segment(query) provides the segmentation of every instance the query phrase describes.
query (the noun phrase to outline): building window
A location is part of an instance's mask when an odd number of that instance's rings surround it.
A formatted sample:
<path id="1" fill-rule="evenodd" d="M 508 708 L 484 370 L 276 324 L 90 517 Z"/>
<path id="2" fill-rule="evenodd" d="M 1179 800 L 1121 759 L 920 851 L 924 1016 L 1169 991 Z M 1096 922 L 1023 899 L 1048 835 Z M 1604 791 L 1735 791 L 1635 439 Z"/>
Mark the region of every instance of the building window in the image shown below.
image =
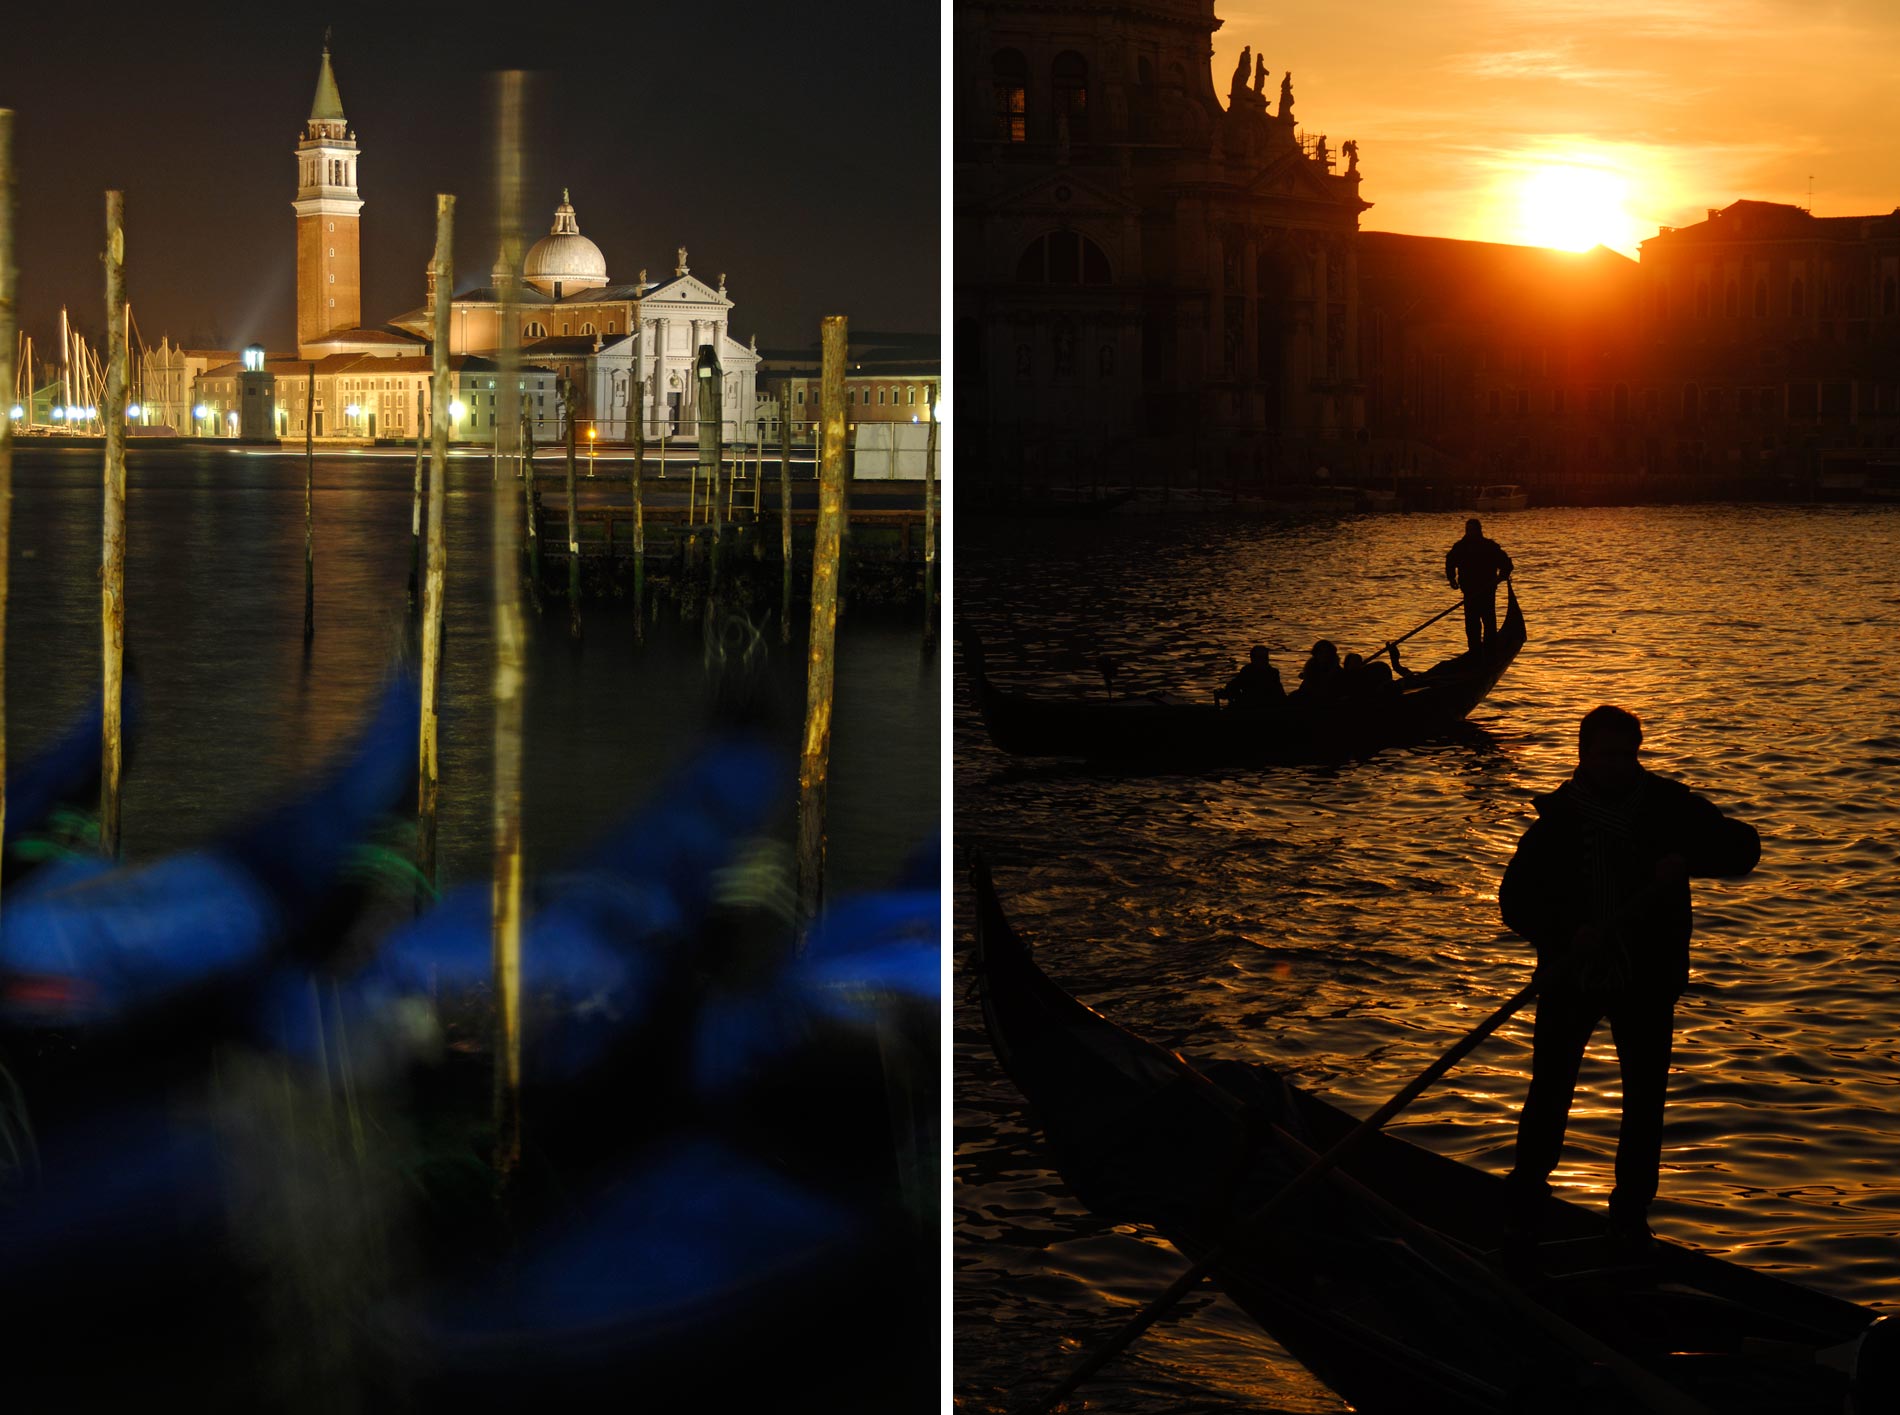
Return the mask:
<path id="1" fill-rule="evenodd" d="M 571 331 L 570 323 L 564 321 L 562 328 L 564 336 L 569 334 Z"/>
<path id="2" fill-rule="evenodd" d="M 540 339 L 546 336 L 546 327 L 538 321 L 529 321 L 523 329 L 524 338 Z"/>
<path id="3" fill-rule="evenodd" d="M 880 406 L 884 405 L 885 401 L 885 390 L 880 386 L 877 391 L 877 401 Z"/>
<path id="4" fill-rule="evenodd" d="M 1058 231 L 1039 238 L 1028 246 L 1019 260 L 1016 279 L 1022 283 L 1081 284 L 1108 284 L 1111 278 L 1106 255 L 1094 241 L 1073 231 Z"/>
<path id="5" fill-rule="evenodd" d="M 617 332 L 615 320 L 608 320 L 606 332 L 612 334 Z"/>
<path id="6" fill-rule="evenodd" d="M 805 392 L 803 388 L 795 390 L 794 401 L 795 405 L 802 405 L 805 401 Z"/>
<path id="7" fill-rule="evenodd" d="M 916 391 L 914 386 L 910 386 L 906 388 L 906 405 L 914 405 L 916 400 L 915 395 Z"/>
<path id="8" fill-rule="evenodd" d="M 1024 56 L 1017 50 L 998 51 L 992 62 L 992 80 L 995 88 L 1000 135 L 1006 143 L 1026 143 L 1026 87 L 1028 68 Z"/>
<path id="9" fill-rule="evenodd" d="M 1069 140 L 1076 143 L 1086 143 L 1089 138 L 1089 124 L 1086 62 L 1081 55 L 1073 51 L 1065 51 L 1053 60 L 1051 72 L 1055 111 L 1059 122 L 1066 120 Z"/>
<path id="10" fill-rule="evenodd" d="M 595 325 L 591 321 L 583 324 L 581 331 L 583 335 L 592 335 L 596 333 Z"/>

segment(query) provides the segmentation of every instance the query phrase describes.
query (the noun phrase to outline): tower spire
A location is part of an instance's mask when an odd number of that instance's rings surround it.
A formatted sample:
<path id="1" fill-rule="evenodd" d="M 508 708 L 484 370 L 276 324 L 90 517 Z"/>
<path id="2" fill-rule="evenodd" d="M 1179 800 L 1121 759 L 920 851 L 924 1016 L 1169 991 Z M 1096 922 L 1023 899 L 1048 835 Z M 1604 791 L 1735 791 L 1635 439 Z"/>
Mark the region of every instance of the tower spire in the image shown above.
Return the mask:
<path id="1" fill-rule="evenodd" d="M 309 120 L 313 122 L 344 122 L 345 117 L 331 62 L 329 44 L 329 32 L 326 28 L 325 44 L 322 54 L 318 81 Z"/>

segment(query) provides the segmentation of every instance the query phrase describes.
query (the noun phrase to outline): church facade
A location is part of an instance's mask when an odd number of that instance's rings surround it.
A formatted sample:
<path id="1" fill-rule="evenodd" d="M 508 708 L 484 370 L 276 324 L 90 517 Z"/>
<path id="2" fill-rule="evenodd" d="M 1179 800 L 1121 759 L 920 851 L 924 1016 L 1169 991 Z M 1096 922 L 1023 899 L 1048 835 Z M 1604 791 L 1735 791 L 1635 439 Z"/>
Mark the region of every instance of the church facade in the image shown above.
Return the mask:
<path id="1" fill-rule="evenodd" d="M 1364 427 L 1363 391 L 1358 373 L 1356 236 L 1362 200 L 1356 143 L 1334 146 L 1297 126 L 1290 71 L 1271 96 L 1265 59 L 1245 51 L 1223 101 L 1211 79 L 1213 0 L 960 0 L 955 12 L 955 317 L 966 486 L 1066 479 L 1079 464 L 1129 475 L 1143 458 L 1187 454 L 1208 467 L 1261 478 L 1298 477 L 1339 456 Z"/>
<path id="2" fill-rule="evenodd" d="M 713 284 L 693 274 L 682 246 L 671 277 L 613 282 L 599 247 L 581 233 L 576 211 L 565 191 L 549 232 L 528 250 L 515 280 L 498 261 L 484 282 L 449 296 L 454 441 L 492 442 L 497 432 L 493 375 L 500 346 L 504 290 L 512 295 L 522 355 L 526 414 L 534 440 L 544 445 L 564 435 L 557 388 L 572 380 L 575 423 L 601 441 L 630 441 L 641 417 L 647 438 L 698 435 L 702 356 L 711 355 L 721 372 L 723 437 L 739 441 L 751 429 L 760 355 L 730 334 L 731 301 L 723 272 Z M 297 354 L 269 358 L 264 365 L 277 379 L 272 415 L 278 437 L 411 438 L 429 425 L 430 342 L 438 297 L 432 266 L 425 274 L 426 303 L 381 325 L 363 325 L 361 311 L 361 199 L 357 186 L 360 148 L 346 119 L 327 44 L 310 113 L 296 148 Z M 196 374 L 192 426 L 199 435 L 234 436 L 250 422 L 239 392 L 246 369 L 235 359 Z"/>

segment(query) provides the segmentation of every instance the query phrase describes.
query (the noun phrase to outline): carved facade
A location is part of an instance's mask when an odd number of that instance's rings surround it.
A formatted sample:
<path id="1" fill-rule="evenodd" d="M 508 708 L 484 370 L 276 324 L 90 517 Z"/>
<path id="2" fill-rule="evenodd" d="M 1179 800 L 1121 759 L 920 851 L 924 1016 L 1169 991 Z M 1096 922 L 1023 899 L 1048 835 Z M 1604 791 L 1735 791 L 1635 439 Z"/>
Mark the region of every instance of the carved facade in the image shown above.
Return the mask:
<path id="1" fill-rule="evenodd" d="M 1265 63 L 1245 54 L 1222 102 L 1208 71 L 1216 20 L 1210 0 L 1137 0 L 1115 3 L 959 2 L 956 11 L 954 140 L 958 407 L 964 484 L 1065 479 L 1081 460 L 1095 468 L 1187 445 L 1204 466 L 1296 477 L 1325 462 L 1362 427 L 1355 239 L 1362 210 L 1356 147 L 1332 148 L 1297 128 L 1290 73 L 1272 102 Z"/>

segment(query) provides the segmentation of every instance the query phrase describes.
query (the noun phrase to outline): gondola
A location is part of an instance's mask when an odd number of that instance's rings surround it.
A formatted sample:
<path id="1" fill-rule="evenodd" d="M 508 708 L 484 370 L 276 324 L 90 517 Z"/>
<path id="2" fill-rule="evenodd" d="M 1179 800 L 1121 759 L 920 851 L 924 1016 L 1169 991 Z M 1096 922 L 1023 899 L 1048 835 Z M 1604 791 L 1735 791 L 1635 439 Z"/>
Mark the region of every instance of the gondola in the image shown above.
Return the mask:
<path id="1" fill-rule="evenodd" d="M 1480 650 L 1463 653 L 1365 695 L 1308 705 L 1298 693 L 1270 710 L 1243 710 L 1161 693 L 1099 700 L 1041 697 L 1000 689 L 989 678 L 980 637 L 963 635 L 977 703 L 992 742 L 1006 753 L 1030 756 L 1074 757 L 1101 762 L 1186 767 L 1344 759 L 1441 735 L 1463 720 L 1496 684 L 1526 642 L 1525 620 L 1514 592 L 1507 583 L 1507 610 L 1495 639 Z"/>
<path id="2" fill-rule="evenodd" d="M 992 1049 L 1035 1113 L 1065 1183 L 1101 1218 L 1151 1225 L 1191 1259 L 1214 1253 L 1213 1281 L 1314 1374 L 1362 1411 L 1478 1415 L 1490 1412 L 1712 1411 L 1724 1415 L 1863 1415 L 1900 1406 L 1900 1324 L 1867 1309 L 1666 1241 L 1641 1254 L 1610 1242 L 1597 1215 L 1554 1201 L 1542 1242 L 1529 1252 L 1504 1245 L 1505 1181 L 1382 1133 L 1361 1144 L 1333 1175 L 1264 1225 L 1239 1223 L 1355 1125 L 1354 1117 L 1290 1084 L 1268 1065 L 1225 1062 L 1199 1067 L 1118 1027 L 1065 993 L 1041 971 L 1003 913 L 984 865 L 977 864 L 976 965 Z"/>

